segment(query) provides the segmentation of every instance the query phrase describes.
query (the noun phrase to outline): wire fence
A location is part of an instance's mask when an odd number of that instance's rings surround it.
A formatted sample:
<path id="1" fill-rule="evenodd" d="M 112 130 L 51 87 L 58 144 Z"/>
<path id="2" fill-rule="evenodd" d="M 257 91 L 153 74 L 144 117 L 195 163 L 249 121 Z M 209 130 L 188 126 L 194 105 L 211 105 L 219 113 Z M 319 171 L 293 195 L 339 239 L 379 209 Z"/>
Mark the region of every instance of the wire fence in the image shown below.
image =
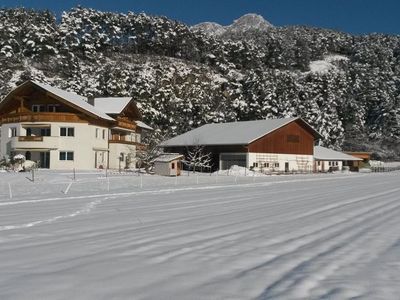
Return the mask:
<path id="1" fill-rule="evenodd" d="M 391 167 L 389 166 L 384 166 L 380 167 L 371 167 L 371 172 L 391 172 L 400 170 L 400 166 Z"/>
<path id="2" fill-rule="evenodd" d="M 5 173 L 0 175 L 0 202 L 15 199 L 21 200 L 28 199 L 61 198 L 67 196 L 80 196 L 114 194 L 123 193 L 130 193 L 153 190 L 163 190 L 184 189 L 185 187 L 202 186 L 215 186 L 222 185 L 227 186 L 231 185 L 257 183 L 280 181 L 284 176 L 290 181 L 294 176 L 276 175 L 277 176 L 260 175 L 254 172 L 243 174 L 237 174 L 225 172 L 203 173 L 182 172 L 181 176 L 175 177 L 166 177 L 149 175 L 138 172 L 112 172 L 103 170 L 98 172 L 57 172 L 39 169 L 32 172 L 18 173 Z M 387 167 L 383 168 L 372 168 L 371 172 L 387 172 L 400 170 L 400 167 Z M 327 176 L 326 174 L 314 173 L 313 175 L 309 174 L 298 174 L 297 176 L 313 177 L 320 176 Z"/>

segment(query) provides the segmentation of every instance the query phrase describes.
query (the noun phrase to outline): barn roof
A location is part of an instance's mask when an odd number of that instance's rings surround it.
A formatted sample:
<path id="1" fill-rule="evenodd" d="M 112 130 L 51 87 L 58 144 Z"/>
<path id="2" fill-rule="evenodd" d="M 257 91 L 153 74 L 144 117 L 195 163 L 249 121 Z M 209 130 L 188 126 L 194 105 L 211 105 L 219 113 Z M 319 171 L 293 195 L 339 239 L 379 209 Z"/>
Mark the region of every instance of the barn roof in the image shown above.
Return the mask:
<path id="1" fill-rule="evenodd" d="M 175 137 L 162 143 L 160 147 L 183 146 L 187 146 L 202 145 L 206 146 L 217 145 L 247 145 L 256 140 L 292 122 L 297 121 L 302 123 L 312 132 L 315 137 L 320 137 L 320 134 L 317 132 L 301 118 L 285 118 L 281 119 L 270 119 L 250 121 L 246 121 L 223 123 L 218 123 L 208 124 L 192 130 L 181 135 Z"/>
<path id="2" fill-rule="evenodd" d="M 316 160 L 337 161 L 335 160 L 342 161 L 361 161 L 362 159 L 349 155 L 344 153 L 320 146 L 314 146 L 314 157 Z"/>

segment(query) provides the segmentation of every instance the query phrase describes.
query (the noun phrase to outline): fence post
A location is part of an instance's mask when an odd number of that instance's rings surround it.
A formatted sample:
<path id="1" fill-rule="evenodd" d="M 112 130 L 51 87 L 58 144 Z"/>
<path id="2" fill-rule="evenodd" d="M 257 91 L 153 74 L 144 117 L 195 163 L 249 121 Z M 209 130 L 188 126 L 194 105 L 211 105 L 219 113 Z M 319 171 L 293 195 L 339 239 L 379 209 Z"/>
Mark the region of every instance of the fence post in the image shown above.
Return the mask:
<path id="1" fill-rule="evenodd" d="M 143 188 L 143 177 L 141 173 L 140 178 L 140 188 Z"/>
<path id="2" fill-rule="evenodd" d="M 12 199 L 13 195 L 12 194 L 12 190 L 11 185 L 12 184 L 8 183 L 9 193 L 9 198 Z"/>
<path id="3" fill-rule="evenodd" d="M 36 181 L 35 180 L 34 172 L 34 168 L 31 169 L 32 177 L 32 182 Z"/>

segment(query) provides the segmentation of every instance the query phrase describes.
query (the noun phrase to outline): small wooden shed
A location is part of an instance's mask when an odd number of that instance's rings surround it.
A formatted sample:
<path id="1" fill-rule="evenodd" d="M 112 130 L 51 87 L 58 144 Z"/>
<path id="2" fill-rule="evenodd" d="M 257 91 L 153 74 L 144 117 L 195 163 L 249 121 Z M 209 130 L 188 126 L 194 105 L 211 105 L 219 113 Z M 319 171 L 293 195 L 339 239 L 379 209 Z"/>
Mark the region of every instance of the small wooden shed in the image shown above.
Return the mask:
<path id="1" fill-rule="evenodd" d="M 154 170 L 155 174 L 165 176 L 180 176 L 181 172 L 181 162 L 184 157 L 184 156 L 178 153 L 164 153 L 154 160 Z"/>

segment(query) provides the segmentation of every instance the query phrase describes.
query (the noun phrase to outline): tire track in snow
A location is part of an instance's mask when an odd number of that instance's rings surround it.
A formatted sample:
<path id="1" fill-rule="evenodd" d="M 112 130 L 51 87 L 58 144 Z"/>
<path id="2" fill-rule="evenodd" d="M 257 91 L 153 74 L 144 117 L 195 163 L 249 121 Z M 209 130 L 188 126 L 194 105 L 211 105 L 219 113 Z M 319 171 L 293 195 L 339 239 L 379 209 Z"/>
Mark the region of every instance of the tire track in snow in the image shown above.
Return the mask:
<path id="1" fill-rule="evenodd" d="M 104 201 L 105 201 L 111 198 L 107 197 L 103 199 L 98 199 L 88 203 L 80 209 L 72 213 L 64 215 L 57 216 L 43 220 L 40 220 L 22 224 L 14 225 L 8 225 L 0 226 L 0 232 L 4 231 L 27 228 L 33 227 L 39 225 L 45 224 L 49 224 L 53 223 L 62 219 L 72 218 L 83 214 L 89 214 L 93 209 Z"/>
<path id="2" fill-rule="evenodd" d="M 284 299 L 297 297 L 298 298 L 311 299 L 310 291 L 318 286 L 318 283 L 333 274 L 336 270 L 353 263 L 366 253 L 370 253 L 370 248 L 365 245 L 371 246 L 371 242 L 375 241 L 377 233 L 374 235 L 368 235 L 372 230 L 376 231 L 377 228 L 386 228 L 388 221 L 398 218 L 399 210 L 399 205 L 396 210 L 390 209 L 379 217 L 374 216 L 361 222 L 367 224 L 366 226 L 351 230 L 344 230 L 336 235 L 324 241 L 320 241 L 314 242 L 301 250 L 307 253 L 314 252 L 310 257 L 303 257 L 306 259 L 292 259 L 288 257 L 288 253 L 278 257 L 265 266 L 272 267 L 273 264 L 277 264 L 279 260 L 287 260 L 282 264 L 278 264 L 280 269 L 285 268 L 284 274 L 266 288 L 257 299 L 266 299 L 280 297 Z M 289 255 L 299 256 L 300 249 Z"/>
<path id="3" fill-rule="evenodd" d="M 272 258 L 265 262 L 240 273 L 234 277 L 242 277 L 261 269 L 266 268 L 274 262 L 278 260 L 286 259 L 291 256 L 296 256 L 299 251 L 309 251 L 310 247 L 322 244 L 336 237 L 351 231 L 355 227 L 367 224 L 376 217 L 390 213 L 396 215 L 400 207 L 398 199 L 381 203 L 377 206 L 367 207 L 367 210 L 355 215 L 350 215 L 344 220 L 331 224 L 325 228 L 322 228 L 316 231 L 294 237 L 287 241 L 283 240 L 281 242 L 272 244 L 268 242 L 259 247 L 265 247 L 275 253 L 280 253 L 280 255 Z M 248 237 L 248 239 L 243 239 L 237 242 L 242 244 L 247 242 L 247 240 L 257 239 L 257 237 L 263 236 L 262 232 L 261 234 Z M 255 250 L 250 248 L 250 250 L 235 254 L 239 257 L 247 257 L 245 256 Z M 398 189 L 394 189 L 385 193 L 389 196 Z M 274 249 L 269 249 L 267 248 L 275 245 Z M 212 250 L 220 252 L 217 248 Z M 357 234 L 353 237 L 357 239 Z M 282 254 L 282 249 L 286 250 Z M 387 218 L 384 216 L 381 219 Z"/>
<path id="4" fill-rule="evenodd" d="M 267 226 L 270 222 L 268 221 L 260 223 L 259 222 L 266 218 L 263 216 L 256 218 L 248 218 L 252 214 L 240 216 L 245 220 L 227 223 L 222 226 L 215 227 L 202 230 L 193 231 L 182 234 L 170 236 L 160 239 L 153 239 L 143 244 L 134 244 L 135 247 L 140 246 L 133 252 L 137 253 L 142 250 L 145 251 L 158 247 L 158 242 L 176 240 L 183 238 L 186 242 L 173 249 L 168 250 L 168 253 L 163 253 L 170 258 L 175 258 L 174 251 L 180 255 L 183 254 L 182 249 L 183 248 L 187 249 L 183 253 L 190 253 L 190 249 L 195 250 L 202 250 L 211 246 L 216 246 L 216 244 L 224 244 L 222 240 L 234 235 L 249 233 L 264 226 Z M 346 220 L 331 224 L 313 232 L 310 232 L 302 236 L 287 240 L 279 241 L 281 242 L 268 243 L 262 246 L 268 247 L 284 245 L 288 243 L 296 244 L 295 241 L 307 241 L 309 237 L 318 234 L 323 237 L 326 233 L 326 230 L 332 229 L 336 230 L 339 224 L 348 222 L 347 218 Z M 256 223 L 256 225 L 239 231 L 235 230 L 228 233 L 221 234 L 199 240 L 193 240 L 187 241 L 187 237 L 205 232 L 212 231 L 218 232 L 218 230 L 225 228 L 233 228 L 233 225 L 241 225 L 241 229 L 246 223 Z M 353 203 L 356 204 L 364 199 L 371 199 L 377 196 L 394 193 L 399 189 L 395 189 L 387 192 L 357 198 L 355 201 L 346 201 L 340 205 L 336 205 L 326 210 L 320 210 L 319 213 L 345 207 L 346 206 Z M 258 234 L 253 236 L 247 236 L 247 239 L 242 240 L 241 242 L 263 236 L 264 232 Z M 258 207 L 263 206 L 263 203 L 258 203 L 251 211 L 259 212 Z M 237 212 L 237 208 L 232 211 L 227 213 L 228 215 L 233 212 Z M 386 204 L 377 206 L 376 208 L 386 206 Z M 307 212 L 302 218 L 308 217 Z M 207 243 L 201 247 L 200 243 Z M 195 218 L 190 218 L 187 220 L 192 220 Z M 300 219 L 299 217 L 292 220 Z M 397 203 L 397 200 L 392 201 Z M 222 241 L 218 242 L 219 238 Z M 215 243 L 212 241 L 217 240 Z M 163 223 L 162 226 L 166 226 Z M 144 246 L 144 249 L 140 248 Z M 146 245 L 151 245 L 147 247 Z"/>

